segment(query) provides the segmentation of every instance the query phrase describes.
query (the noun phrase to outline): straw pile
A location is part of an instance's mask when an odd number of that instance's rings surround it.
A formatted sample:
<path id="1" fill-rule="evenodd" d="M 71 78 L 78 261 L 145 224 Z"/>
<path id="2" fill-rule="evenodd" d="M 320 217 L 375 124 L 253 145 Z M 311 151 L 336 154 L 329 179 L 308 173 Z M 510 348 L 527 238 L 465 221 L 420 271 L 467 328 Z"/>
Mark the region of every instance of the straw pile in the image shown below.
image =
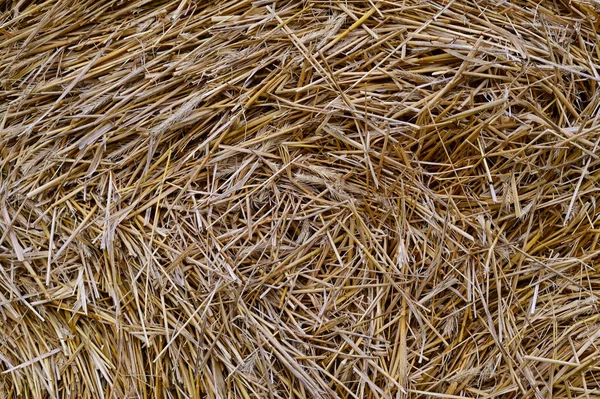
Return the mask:
<path id="1" fill-rule="evenodd" d="M 289 1 L 4 0 L 0 8 L 0 398 L 597 398 L 600 394 L 600 296 L 598 180 L 600 176 L 598 2 L 590 0 Z"/>

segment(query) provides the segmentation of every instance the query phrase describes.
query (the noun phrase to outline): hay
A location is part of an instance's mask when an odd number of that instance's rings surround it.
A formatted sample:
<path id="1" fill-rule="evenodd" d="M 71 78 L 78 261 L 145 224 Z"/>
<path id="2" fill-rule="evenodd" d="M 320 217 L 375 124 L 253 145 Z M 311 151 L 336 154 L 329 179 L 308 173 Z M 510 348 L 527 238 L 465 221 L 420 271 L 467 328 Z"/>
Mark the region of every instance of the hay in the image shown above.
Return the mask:
<path id="1" fill-rule="evenodd" d="M 600 397 L 599 214 L 597 199 L 599 174 L 599 6 L 595 0 L 285 1 L 52 1 L 4 0 L 0 7 L 0 398 L 591 398 Z"/>

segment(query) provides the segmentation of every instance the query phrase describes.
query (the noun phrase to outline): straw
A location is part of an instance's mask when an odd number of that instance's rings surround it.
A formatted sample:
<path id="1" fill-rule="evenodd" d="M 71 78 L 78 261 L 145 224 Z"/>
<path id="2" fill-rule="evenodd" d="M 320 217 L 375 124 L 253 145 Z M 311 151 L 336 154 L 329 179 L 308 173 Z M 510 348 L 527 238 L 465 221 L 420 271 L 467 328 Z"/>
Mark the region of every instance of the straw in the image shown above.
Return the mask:
<path id="1" fill-rule="evenodd" d="M 598 184 L 600 177 L 598 4 L 587 0 L 532 2 L 528 0 L 203 1 L 15 0 L 0 3 L 0 398 L 587 398 L 600 397 L 600 297 Z"/>

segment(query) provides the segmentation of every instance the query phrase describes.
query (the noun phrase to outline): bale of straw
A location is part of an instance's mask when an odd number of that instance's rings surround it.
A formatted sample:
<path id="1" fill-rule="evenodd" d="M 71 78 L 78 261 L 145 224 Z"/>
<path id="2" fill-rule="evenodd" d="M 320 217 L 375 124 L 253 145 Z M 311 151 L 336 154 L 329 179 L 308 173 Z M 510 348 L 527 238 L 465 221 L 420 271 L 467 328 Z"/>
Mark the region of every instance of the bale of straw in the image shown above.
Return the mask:
<path id="1" fill-rule="evenodd" d="M 599 3 L 595 0 L 507 0 L 231 1 L 3 0 L 0 11 L 0 398 L 600 398 L 599 217 Z"/>

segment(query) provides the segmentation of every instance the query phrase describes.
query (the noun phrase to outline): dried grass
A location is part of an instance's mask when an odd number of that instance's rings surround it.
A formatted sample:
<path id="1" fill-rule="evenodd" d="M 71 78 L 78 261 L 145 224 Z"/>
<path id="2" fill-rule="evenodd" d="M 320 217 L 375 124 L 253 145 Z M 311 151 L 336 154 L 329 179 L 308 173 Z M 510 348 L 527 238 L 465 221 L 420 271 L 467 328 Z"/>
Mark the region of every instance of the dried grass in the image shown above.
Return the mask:
<path id="1" fill-rule="evenodd" d="M 600 397 L 600 294 L 598 182 L 600 175 L 598 4 L 597 0 L 283 1 L 152 1 L 0 0 L 0 397 L 5 398 L 596 398 Z"/>

